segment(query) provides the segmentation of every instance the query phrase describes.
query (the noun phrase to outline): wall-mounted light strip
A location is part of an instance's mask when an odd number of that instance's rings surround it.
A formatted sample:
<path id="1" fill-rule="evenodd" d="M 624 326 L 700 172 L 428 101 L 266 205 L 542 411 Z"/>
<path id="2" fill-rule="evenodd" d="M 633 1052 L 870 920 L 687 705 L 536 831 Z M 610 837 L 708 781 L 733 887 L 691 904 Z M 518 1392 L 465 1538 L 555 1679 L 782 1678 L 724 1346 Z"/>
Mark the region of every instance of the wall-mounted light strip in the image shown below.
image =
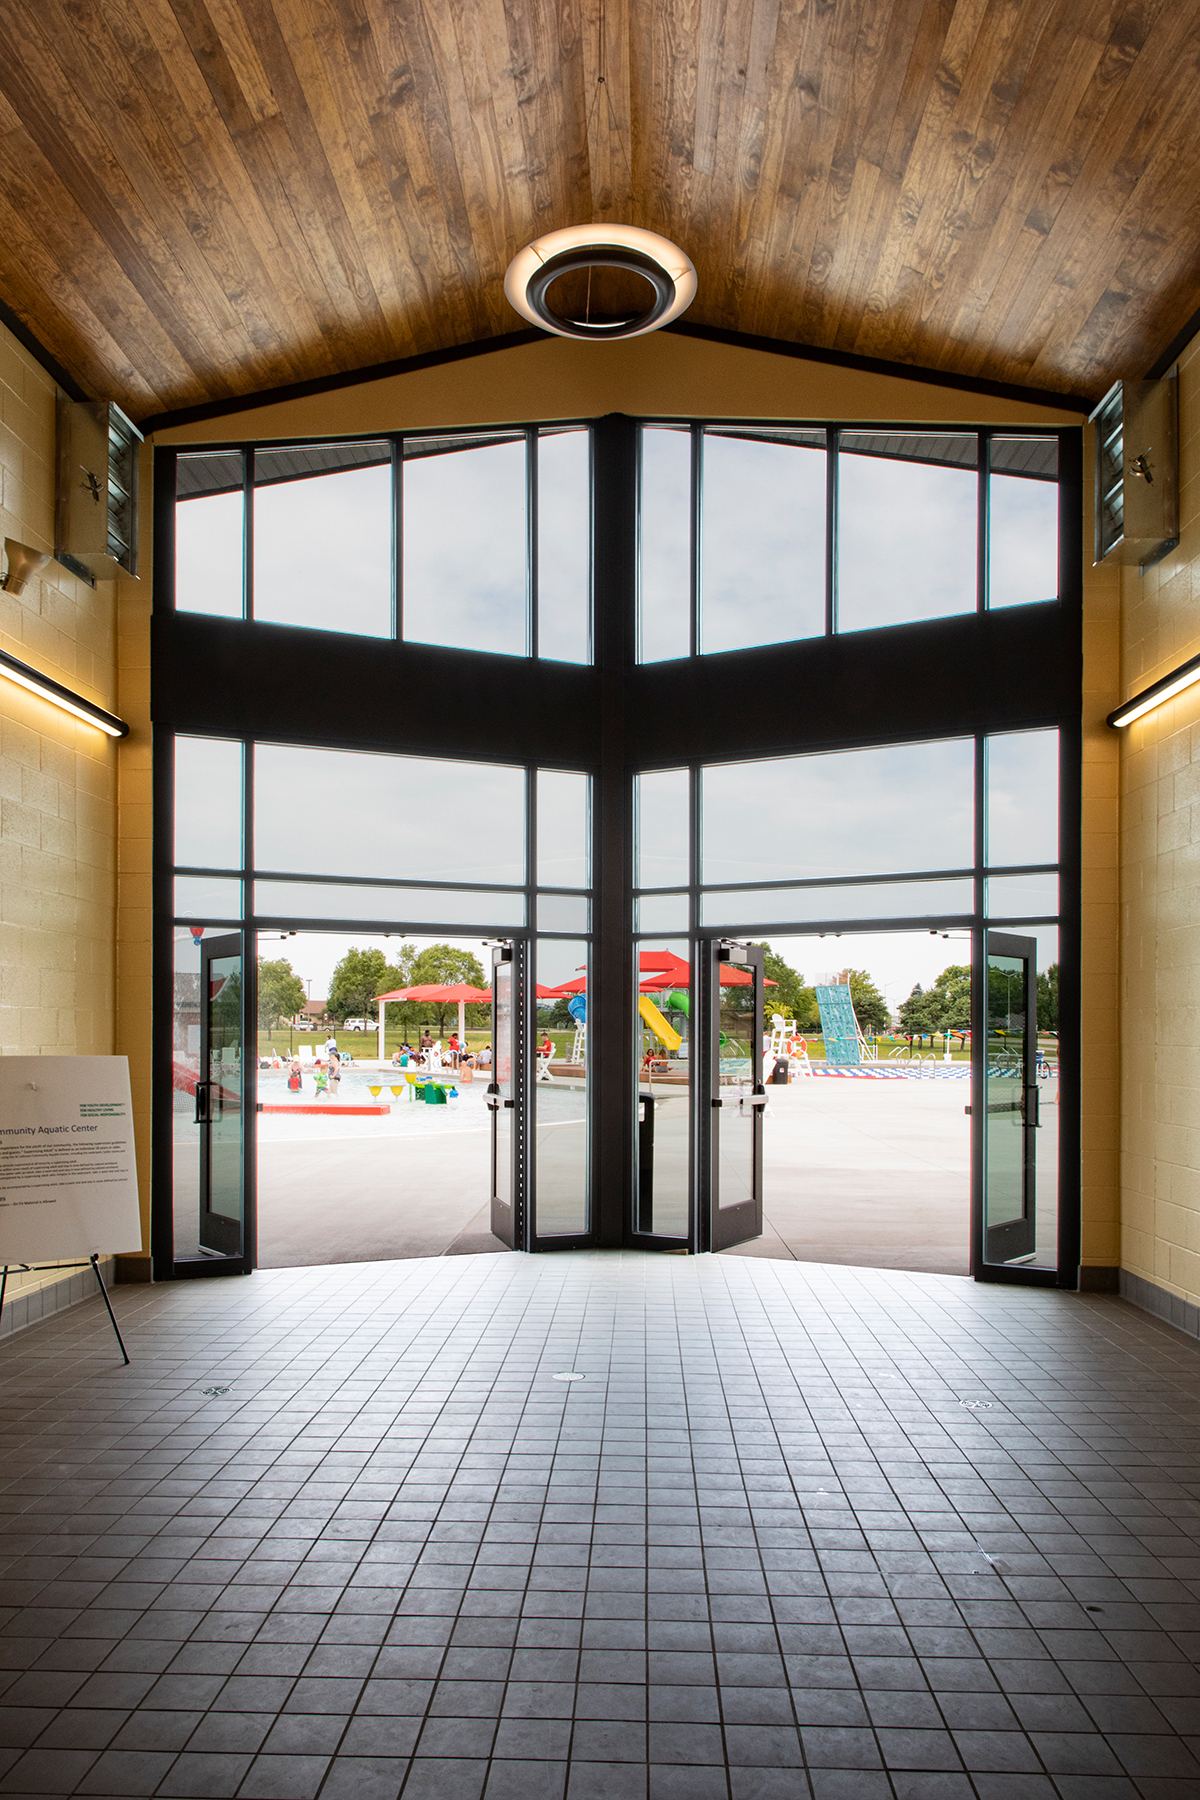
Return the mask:
<path id="1" fill-rule="evenodd" d="M 130 728 L 124 721 L 18 659 L 0 651 L 0 676 L 8 679 L 75 717 L 115 738 L 128 737 Z"/>
<path id="2" fill-rule="evenodd" d="M 1108 714 L 1107 724 L 1118 728 L 1127 726 L 1167 700 L 1200 681 L 1200 655 L 1197 655 Z"/>

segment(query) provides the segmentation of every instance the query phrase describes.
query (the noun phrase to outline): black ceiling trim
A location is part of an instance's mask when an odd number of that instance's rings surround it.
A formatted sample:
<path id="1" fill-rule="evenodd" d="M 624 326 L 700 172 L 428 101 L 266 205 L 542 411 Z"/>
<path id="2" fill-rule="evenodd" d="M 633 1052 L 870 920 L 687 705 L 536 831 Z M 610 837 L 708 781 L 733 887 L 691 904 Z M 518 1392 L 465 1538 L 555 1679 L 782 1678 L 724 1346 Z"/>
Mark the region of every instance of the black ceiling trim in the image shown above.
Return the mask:
<path id="1" fill-rule="evenodd" d="M 1074 393 L 1064 393 L 989 380 L 808 345 L 788 340 L 761 336 L 680 320 L 661 328 L 669 333 L 891 377 L 1022 403 L 1040 405 L 1088 414 L 1094 409 L 1095 399 Z"/>
<path id="2" fill-rule="evenodd" d="M 1172 365 L 1200 330 L 1200 308 L 1196 308 L 1182 328 L 1173 338 L 1148 371 L 1145 380 L 1156 380 L 1165 375 Z"/>
<path id="3" fill-rule="evenodd" d="M 91 398 L 40 342 L 29 328 L 13 310 L 0 298 L 0 321 L 68 395 L 73 401 L 82 402 Z"/>
<path id="4" fill-rule="evenodd" d="M 145 437 L 157 432 L 394 377 L 436 366 L 542 341 L 547 334 L 531 327 L 491 338 L 373 365 L 359 369 L 148 416 L 136 422 Z"/>

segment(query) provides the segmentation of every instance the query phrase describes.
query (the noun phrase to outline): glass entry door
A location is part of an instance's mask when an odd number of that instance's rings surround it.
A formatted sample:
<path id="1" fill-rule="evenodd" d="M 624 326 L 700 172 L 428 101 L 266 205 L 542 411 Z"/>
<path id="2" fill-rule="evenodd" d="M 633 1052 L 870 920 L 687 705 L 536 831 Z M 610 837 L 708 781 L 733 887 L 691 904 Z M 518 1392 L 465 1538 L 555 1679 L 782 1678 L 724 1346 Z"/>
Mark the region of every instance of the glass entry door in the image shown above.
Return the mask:
<path id="1" fill-rule="evenodd" d="M 494 947 L 492 961 L 492 1062 L 486 1099 L 491 1121 L 491 1231 L 512 1250 L 528 1248 L 528 1168 L 526 1119 L 528 1078 L 527 976 L 528 952 L 524 942 L 511 942 Z"/>
<path id="2" fill-rule="evenodd" d="M 1036 1245 L 1036 1132 L 1038 1128 L 1036 939 L 989 930 L 986 935 L 983 1186 L 984 1260 L 988 1263 L 1010 1263 L 1033 1257 Z"/>
<path id="3" fill-rule="evenodd" d="M 702 1071 L 698 1087 L 698 1159 L 702 1250 L 720 1251 L 762 1235 L 764 1111 L 767 1099 L 763 1078 L 763 1005 L 764 947 L 725 940 L 707 940 L 697 946 L 696 964 L 700 978 Z"/>
<path id="4" fill-rule="evenodd" d="M 243 1252 L 245 1157 L 244 1152 L 244 1061 L 243 945 L 241 932 L 201 939 L 199 1079 L 195 1083 L 196 1124 L 200 1127 L 199 1164 L 200 1188 L 199 1245 L 202 1252 L 239 1258 Z"/>

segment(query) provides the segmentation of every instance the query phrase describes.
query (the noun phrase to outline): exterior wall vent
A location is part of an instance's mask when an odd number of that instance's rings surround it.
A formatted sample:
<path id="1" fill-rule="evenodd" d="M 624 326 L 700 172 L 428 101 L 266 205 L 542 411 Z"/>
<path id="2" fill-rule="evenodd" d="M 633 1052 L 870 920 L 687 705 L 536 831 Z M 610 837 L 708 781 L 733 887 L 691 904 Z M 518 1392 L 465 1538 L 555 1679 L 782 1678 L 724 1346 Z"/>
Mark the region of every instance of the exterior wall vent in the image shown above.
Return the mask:
<path id="1" fill-rule="evenodd" d="M 1138 565 L 1143 573 L 1179 543 L 1178 418 L 1178 374 L 1174 368 L 1158 381 L 1116 382 L 1090 417 L 1095 429 L 1095 560 Z"/>
<path id="2" fill-rule="evenodd" d="M 138 452 L 143 437 L 115 403 L 73 402 L 60 393 L 57 408 L 57 474 L 55 524 L 55 557 L 67 567 L 91 579 L 137 574 Z"/>

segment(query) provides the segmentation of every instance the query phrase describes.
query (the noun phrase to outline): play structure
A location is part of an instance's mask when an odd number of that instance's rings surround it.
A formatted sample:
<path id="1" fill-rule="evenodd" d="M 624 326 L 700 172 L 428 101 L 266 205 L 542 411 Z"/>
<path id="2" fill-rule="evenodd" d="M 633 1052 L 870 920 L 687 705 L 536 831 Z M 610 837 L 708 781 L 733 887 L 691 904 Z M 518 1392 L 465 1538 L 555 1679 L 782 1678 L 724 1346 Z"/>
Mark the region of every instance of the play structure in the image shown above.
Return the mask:
<path id="1" fill-rule="evenodd" d="M 659 1008 L 646 992 L 641 992 L 638 999 L 638 1012 L 651 1032 L 670 1054 L 677 1052 L 683 1042 L 682 1034 L 672 1027 Z M 682 999 L 686 1008 L 686 996 L 672 994 L 667 997 L 667 1005 Z M 680 1011 L 684 1008 L 675 1006 L 673 1010 Z"/>
<path id="2" fill-rule="evenodd" d="M 580 993 L 573 996 L 568 1002 L 567 1010 L 575 1024 L 575 1033 L 570 1060 L 573 1065 L 583 1065 L 586 1057 L 586 1014 L 587 1010 L 586 993 Z"/>
<path id="3" fill-rule="evenodd" d="M 857 1022 L 849 986 L 840 984 L 815 987 L 825 1050 L 825 1062 L 828 1067 L 851 1067 L 877 1059 L 877 1046 L 865 1038 Z"/>

